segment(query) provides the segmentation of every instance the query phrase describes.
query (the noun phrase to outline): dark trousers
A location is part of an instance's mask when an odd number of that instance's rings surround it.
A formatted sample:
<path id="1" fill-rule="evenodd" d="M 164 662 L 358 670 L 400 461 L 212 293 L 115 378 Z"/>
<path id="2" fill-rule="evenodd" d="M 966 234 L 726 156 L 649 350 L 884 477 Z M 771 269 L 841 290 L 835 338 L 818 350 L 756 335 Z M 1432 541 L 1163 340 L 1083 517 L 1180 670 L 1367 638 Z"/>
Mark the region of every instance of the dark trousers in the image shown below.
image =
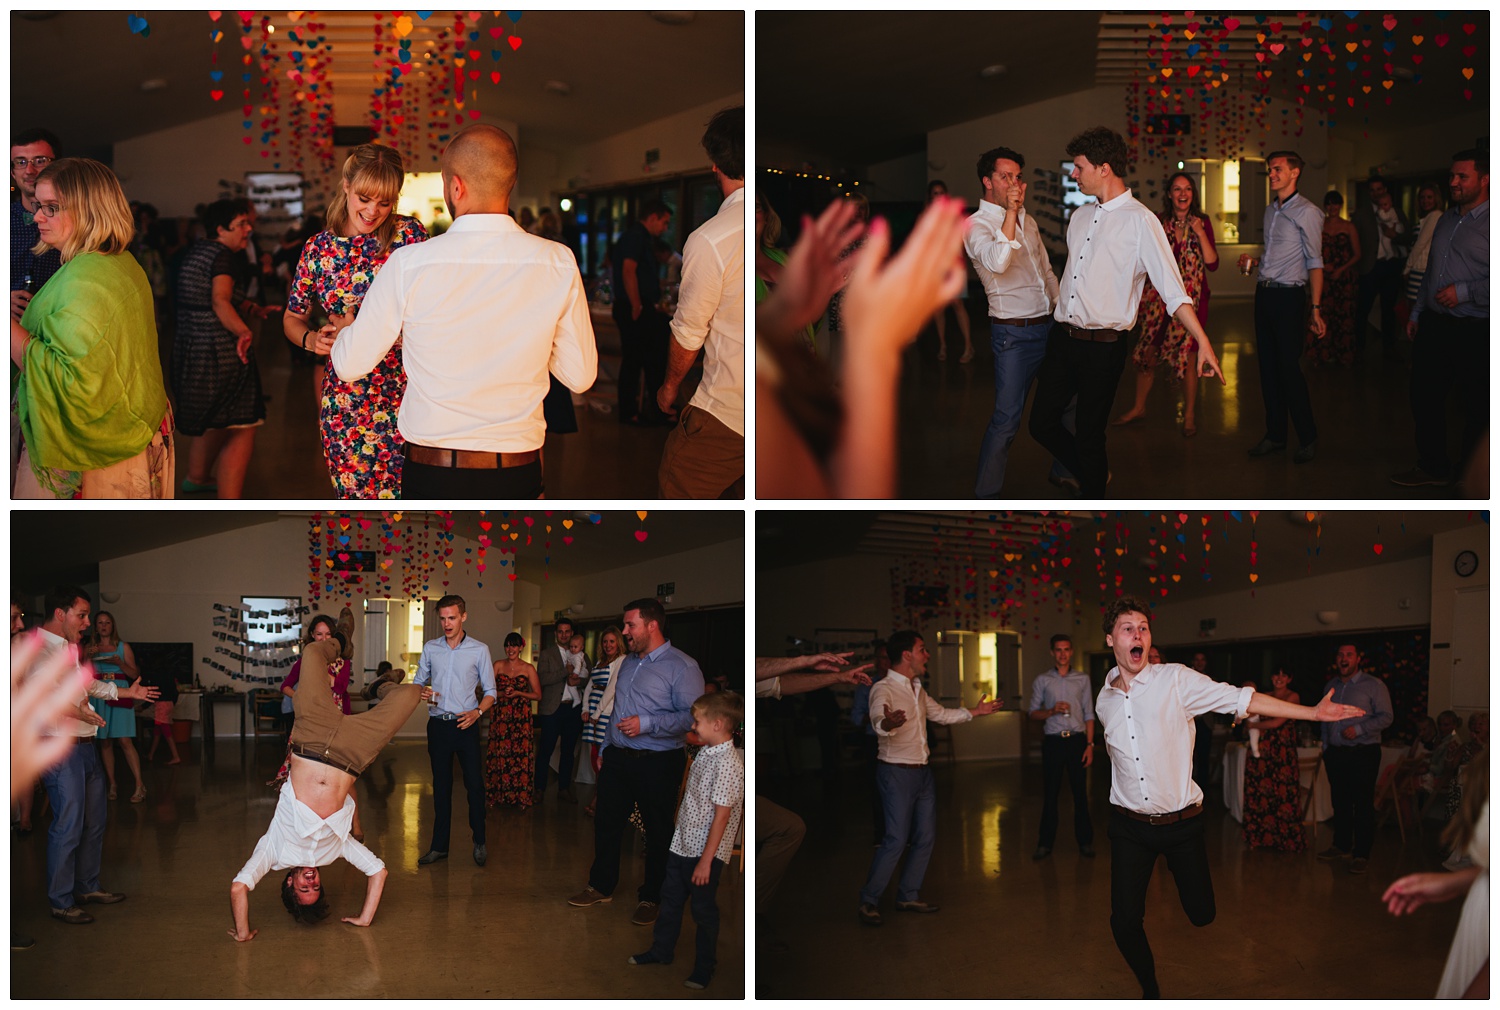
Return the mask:
<path id="1" fill-rule="evenodd" d="M 1092 845 L 1093 833 L 1086 792 L 1086 769 L 1082 762 L 1085 753 L 1087 741 L 1083 733 L 1074 733 L 1066 737 L 1057 734 L 1045 735 L 1043 741 L 1044 801 L 1038 839 L 1038 846 L 1050 849 L 1054 846 L 1059 818 L 1058 796 L 1064 776 L 1068 779 L 1073 800 L 1075 838 L 1080 847 Z"/>
<path id="2" fill-rule="evenodd" d="M 1388 344 L 1395 340 L 1399 331 L 1394 309 L 1401 291 L 1403 257 L 1377 261 L 1370 272 L 1359 277 L 1357 294 L 1355 343 L 1357 348 L 1364 346 L 1369 328 L 1368 317 L 1378 295 L 1381 306 L 1381 333 L 1384 342 Z"/>
<path id="3" fill-rule="evenodd" d="M 690 901 L 694 920 L 697 926 L 695 959 L 693 975 L 703 977 L 711 975 L 716 965 L 715 953 L 719 930 L 720 917 L 716 902 L 716 892 L 724 863 L 716 858 L 712 860 L 708 884 L 694 885 L 691 878 L 699 858 L 669 852 L 661 893 L 660 907 L 655 925 L 651 952 L 663 963 L 672 963 L 682 925 L 685 908 Z"/>
<path id="4" fill-rule="evenodd" d="M 452 809 L 453 759 L 457 757 L 468 799 L 469 819 L 474 845 L 484 845 L 486 840 L 484 783 L 481 759 L 480 731 L 477 722 L 466 729 L 458 730 L 456 722 L 429 717 L 427 728 L 428 748 L 432 766 L 435 819 L 431 849 L 445 852 L 449 850 Z"/>
<path id="5" fill-rule="evenodd" d="M 1106 450 L 1106 427 L 1127 355 L 1125 341 L 1102 343 L 1074 339 L 1059 327 L 1053 328 L 1041 366 L 1028 427 L 1033 438 L 1053 455 L 1059 463 L 1079 479 L 1082 498 L 1104 498 L 1109 474 Z M 1076 435 L 1068 431 L 1063 420 L 1076 396 Z"/>
<path id="6" fill-rule="evenodd" d="M 859 736 L 862 754 L 866 761 L 865 774 L 870 791 L 872 810 L 872 844 L 880 845 L 885 833 L 885 823 L 883 805 L 877 776 L 878 762 L 878 736 L 862 732 Z"/>
<path id="7" fill-rule="evenodd" d="M 442 467 L 420 464 L 408 459 L 403 462 L 401 488 L 402 497 L 406 499 L 535 499 L 541 496 L 543 489 L 541 459 L 519 467 L 485 469 L 470 469 L 458 467 Z"/>
<path id="8" fill-rule="evenodd" d="M 1374 796 L 1381 754 L 1379 744 L 1354 746 L 1330 746 L 1324 750 L 1324 760 L 1328 774 L 1333 812 L 1334 846 L 1359 858 L 1368 858 L 1372 848 L 1374 833 Z"/>
<path id="9" fill-rule="evenodd" d="M 550 759 L 554 746 L 561 740 L 562 748 L 559 757 L 559 790 L 569 789 L 572 785 L 574 756 L 582 731 L 581 706 L 561 704 L 552 715 L 540 716 L 541 741 L 537 756 L 535 776 L 535 788 L 538 793 L 545 792 L 550 770 Z"/>
<path id="10" fill-rule="evenodd" d="M 1489 339 L 1487 318 L 1468 319 L 1446 315 L 1428 307 L 1419 315 L 1418 332 L 1413 348 L 1410 390 L 1419 466 L 1430 475 L 1441 478 L 1458 477 L 1488 426 L 1489 368 Z M 1447 445 L 1447 401 L 1450 390 L 1456 390 L 1463 423 L 1461 455 L 1457 468 L 1451 468 Z"/>
<path id="11" fill-rule="evenodd" d="M 1286 443 L 1289 415 L 1301 445 L 1310 445 L 1317 439 L 1317 433 L 1307 387 L 1299 362 L 1305 333 L 1305 292 L 1303 288 L 1273 288 L 1257 285 L 1254 306 L 1256 348 L 1266 420 L 1266 437 L 1275 442 Z"/>
<path id="12" fill-rule="evenodd" d="M 638 900 L 659 903 L 674 827 L 678 789 L 682 785 L 686 754 L 681 748 L 668 751 L 652 751 L 610 746 L 604 750 L 598 785 L 595 819 L 596 856 L 590 870 L 589 885 L 604 895 L 611 895 L 619 882 L 622 838 L 633 806 L 640 807 L 646 838 L 645 876 L 638 892 Z"/>
<path id="13" fill-rule="evenodd" d="M 662 414 L 656 403 L 656 395 L 665 378 L 670 330 L 670 319 L 652 306 L 644 306 L 640 318 L 632 321 L 627 298 L 616 305 L 623 306 L 624 311 L 613 313 L 621 335 L 622 355 L 618 383 L 618 404 L 621 420 L 628 420 L 637 416 L 646 419 L 659 418 Z M 645 380 L 644 392 L 640 386 L 643 373 Z"/>
<path id="14" fill-rule="evenodd" d="M 1168 825 L 1154 825 L 1132 819 L 1111 808 L 1108 832 L 1111 843 L 1111 927 L 1117 946 L 1141 985 L 1144 996 L 1154 998 L 1160 995 L 1154 967 L 1154 960 L 1144 928 L 1145 898 L 1158 855 L 1165 855 L 1184 910 L 1194 926 L 1206 926 L 1215 919 L 1216 910 L 1204 838 L 1202 815 Z"/>
<path id="15" fill-rule="evenodd" d="M 1206 795 L 1212 774 L 1211 760 L 1214 720 L 1212 714 L 1205 714 L 1195 717 L 1194 722 L 1195 733 L 1192 757 L 1192 779 Z"/>

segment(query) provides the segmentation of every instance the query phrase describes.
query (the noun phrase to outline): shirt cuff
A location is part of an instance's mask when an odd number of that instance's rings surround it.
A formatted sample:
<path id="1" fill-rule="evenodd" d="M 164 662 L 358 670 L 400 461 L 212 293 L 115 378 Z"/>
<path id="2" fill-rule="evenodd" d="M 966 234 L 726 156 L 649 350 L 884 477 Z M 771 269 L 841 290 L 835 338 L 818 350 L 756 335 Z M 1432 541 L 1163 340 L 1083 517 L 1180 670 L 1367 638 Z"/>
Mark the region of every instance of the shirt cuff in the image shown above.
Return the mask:
<path id="1" fill-rule="evenodd" d="M 1460 305 L 1470 300 L 1469 291 L 1469 283 L 1466 281 L 1459 281 L 1454 284 L 1457 301 Z"/>
<path id="2" fill-rule="evenodd" d="M 1248 714 L 1248 706 L 1255 692 L 1254 687 L 1243 687 L 1240 691 L 1240 695 L 1236 704 L 1235 713 L 1236 717 L 1241 720 L 1245 719 Z"/>

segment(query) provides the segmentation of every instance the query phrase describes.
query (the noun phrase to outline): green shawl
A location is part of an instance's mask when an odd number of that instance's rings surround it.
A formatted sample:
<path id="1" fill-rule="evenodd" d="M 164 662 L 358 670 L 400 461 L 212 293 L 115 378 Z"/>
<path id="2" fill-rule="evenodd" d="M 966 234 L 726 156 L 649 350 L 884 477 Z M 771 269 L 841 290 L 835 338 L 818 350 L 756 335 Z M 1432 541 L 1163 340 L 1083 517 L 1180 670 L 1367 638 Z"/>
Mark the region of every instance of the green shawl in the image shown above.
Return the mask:
<path id="1" fill-rule="evenodd" d="M 135 456 L 149 445 L 168 409 L 157 345 L 153 296 L 144 271 L 130 254 L 83 253 L 68 261 L 31 299 L 20 323 L 33 337 L 24 351 L 25 365 L 15 390 L 16 411 L 33 466 L 44 488 L 77 482 L 69 475 L 46 472 L 55 470 L 79 472 L 104 468 Z"/>

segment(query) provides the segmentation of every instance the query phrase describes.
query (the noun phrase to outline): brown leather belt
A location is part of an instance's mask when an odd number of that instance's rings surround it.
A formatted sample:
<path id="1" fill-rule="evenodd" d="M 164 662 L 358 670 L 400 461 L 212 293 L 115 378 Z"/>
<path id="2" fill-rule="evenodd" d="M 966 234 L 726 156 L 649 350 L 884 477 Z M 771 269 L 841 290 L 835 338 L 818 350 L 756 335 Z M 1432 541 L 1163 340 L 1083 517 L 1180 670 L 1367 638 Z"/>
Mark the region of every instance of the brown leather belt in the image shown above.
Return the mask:
<path id="1" fill-rule="evenodd" d="M 881 762 L 893 767 L 912 769 L 924 769 L 928 765 L 883 761 Z"/>
<path id="2" fill-rule="evenodd" d="M 1075 327 L 1067 323 L 1060 323 L 1060 325 L 1067 334 L 1073 338 L 1086 341 L 1108 343 L 1116 342 L 1124 336 L 1127 331 L 1108 329 L 1086 329 Z"/>
<path id="3" fill-rule="evenodd" d="M 1042 315 L 1023 319 L 1002 319 L 991 316 L 987 317 L 990 322 L 1000 325 L 1018 327 L 1028 327 L 1051 321 L 1053 317 L 1049 315 Z"/>
<path id="4" fill-rule="evenodd" d="M 295 756 L 318 763 L 324 764 L 342 771 L 356 778 L 359 778 L 359 771 L 341 762 L 335 761 L 325 754 L 317 752 L 312 746 L 301 744 L 295 744 L 290 747 L 290 753 Z"/>
<path id="5" fill-rule="evenodd" d="M 1130 810 L 1114 804 L 1110 804 L 1114 810 L 1132 819 L 1156 825 L 1167 825 L 1198 816 L 1202 811 L 1202 803 L 1174 812 L 1163 814 L 1145 814 Z"/>
<path id="6" fill-rule="evenodd" d="M 540 456 L 540 449 L 517 453 L 503 452 L 490 452 L 444 449 L 406 443 L 402 449 L 407 460 L 423 465 L 468 469 L 488 469 L 520 467 L 537 461 Z"/>

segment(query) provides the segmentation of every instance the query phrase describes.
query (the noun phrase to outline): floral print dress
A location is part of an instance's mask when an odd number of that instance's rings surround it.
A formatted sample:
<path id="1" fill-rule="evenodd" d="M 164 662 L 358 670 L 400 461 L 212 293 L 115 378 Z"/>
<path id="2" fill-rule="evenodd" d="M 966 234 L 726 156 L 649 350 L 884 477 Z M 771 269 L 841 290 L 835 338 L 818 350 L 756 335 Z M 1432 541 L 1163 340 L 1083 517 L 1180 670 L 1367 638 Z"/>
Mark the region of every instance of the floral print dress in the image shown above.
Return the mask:
<path id="1" fill-rule="evenodd" d="M 1149 371 L 1158 363 L 1167 364 L 1175 381 L 1181 381 L 1186 373 L 1191 353 L 1196 349 L 1196 341 L 1179 322 L 1168 316 L 1159 293 L 1148 283 L 1143 294 L 1140 310 L 1141 334 L 1133 354 L 1133 361 L 1140 370 Z M 1198 238 L 1189 223 L 1177 224 L 1171 214 L 1160 217 L 1180 271 L 1185 293 L 1193 302 L 1200 324 L 1206 324 L 1208 289 L 1207 272 L 1217 268 L 1217 260 L 1212 268 L 1207 266 Z M 1205 224 L 1208 241 L 1212 243 L 1211 225 Z"/>
<path id="2" fill-rule="evenodd" d="M 1302 816 L 1302 804 L 1299 787 L 1299 766 L 1294 723 L 1289 720 L 1275 729 L 1261 733 L 1259 742 L 1260 758 L 1247 753 L 1244 784 L 1244 838 L 1250 849 L 1264 848 L 1290 852 L 1303 852 L 1307 842 Z"/>
<path id="3" fill-rule="evenodd" d="M 491 806 L 503 804 L 528 808 L 534 804 L 533 782 L 535 758 L 533 722 L 530 700 L 519 696 L 502 697 L 491 710 L 488 746 L 485 765 L 487 803 Z M 524 673 L 511 678 L 511 686 L 518 691 L 530 690 L 530 680 Z"/>
<path id="4" fill-rule="evenodd" d="M 398 412 L 406 384 L 399 339 L 378 365 L 365 377 L 347 383 L 338 377 L 331 365 L 326 369 L 319 414 L 320 433 L 331 480 L 339 499 L 390 499 L 400 497 L 403 440 L 397 429 Z M 382 253 L 375 235 L 340 237 L 325 229 L 307 242 L 297 267 L 287 305 L 287 311 L 307 316 L 315 302 L 326 315 L 356 312 L 374 277 L 394 249 L 425 240 L 428 235 L 423 225 L 414 218 L 397 215 L 398 225 L 390 250 Z"/>

